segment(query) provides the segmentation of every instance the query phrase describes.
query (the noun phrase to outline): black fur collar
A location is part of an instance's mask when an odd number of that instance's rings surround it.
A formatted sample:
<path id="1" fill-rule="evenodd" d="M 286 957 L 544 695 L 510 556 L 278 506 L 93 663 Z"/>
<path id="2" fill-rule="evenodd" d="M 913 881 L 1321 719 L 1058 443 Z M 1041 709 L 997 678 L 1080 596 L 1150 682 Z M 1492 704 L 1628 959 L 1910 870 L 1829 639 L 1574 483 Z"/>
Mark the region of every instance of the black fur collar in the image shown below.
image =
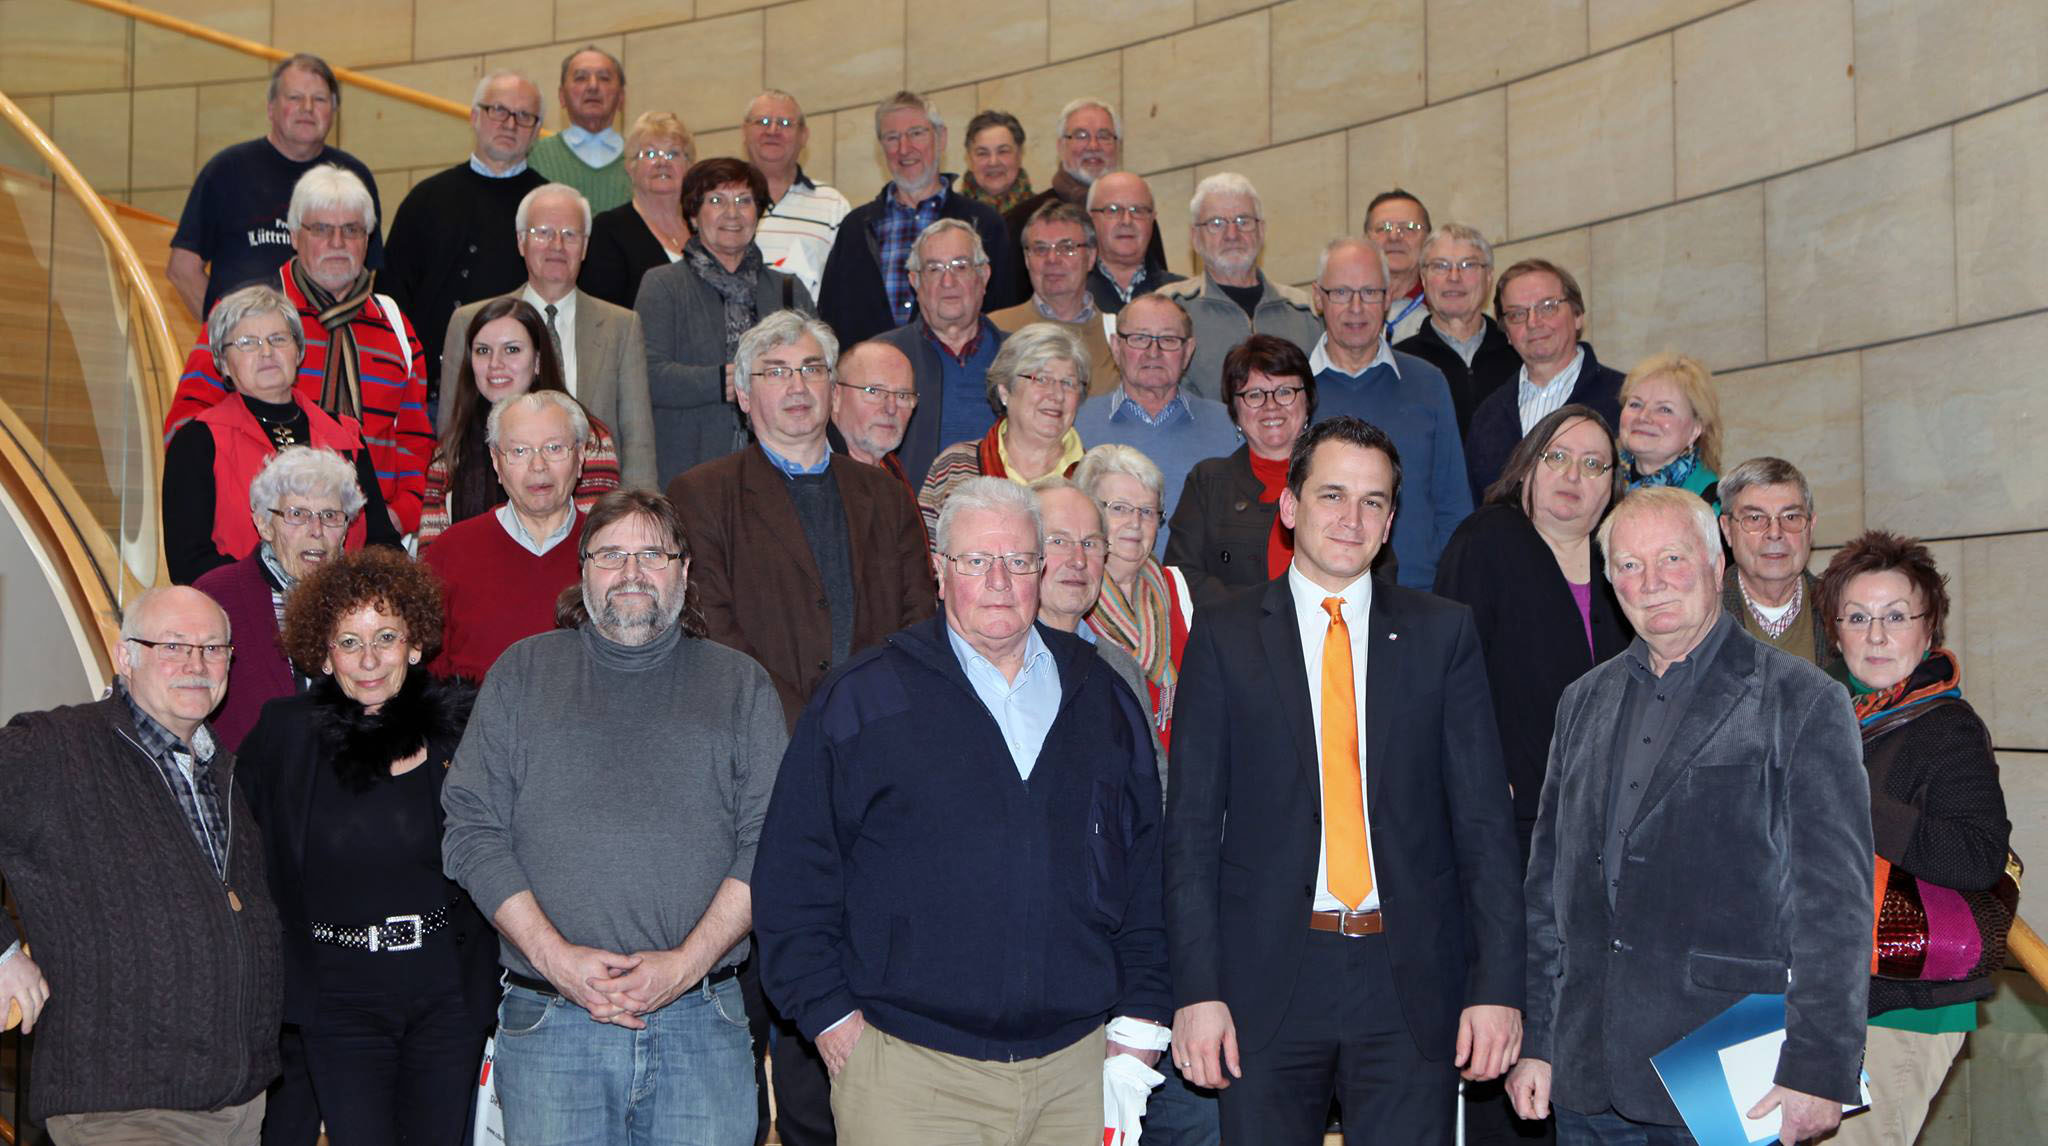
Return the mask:
<path id="1" fill-rule="evenodd" d="M 308 695 L 314 706 L 316 730 L 343 786 L 355 791 L 366 791 L 377 779 L 389 776 L 390 765 L 430 745 L 441 745 L 451 752 L 467 721 L 476 693 L 474 688 L 458 680 L 436 678 L 416 666 L 409 671 L 399 693 L 386 702 L 377 714 L 367 714 L 362 705 L 349 698 L 332 676 L 324 675 L 314 681 Z"/>

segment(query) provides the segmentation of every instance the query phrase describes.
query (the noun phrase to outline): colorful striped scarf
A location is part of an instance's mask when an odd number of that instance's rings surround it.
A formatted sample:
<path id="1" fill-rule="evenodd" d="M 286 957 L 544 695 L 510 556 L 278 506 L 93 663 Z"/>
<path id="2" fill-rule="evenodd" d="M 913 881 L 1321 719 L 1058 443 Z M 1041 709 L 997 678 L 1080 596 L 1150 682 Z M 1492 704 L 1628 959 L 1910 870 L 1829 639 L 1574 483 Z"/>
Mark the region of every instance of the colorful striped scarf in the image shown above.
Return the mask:
<path id="1" fill-rule="evenodd" d="M 1160 694 L 1155 718 L 1162 726 L 1171 719 L 1177 671 L 1172 658 L 1172 604 L 1163 569 L 1155 558 L 1147 556 L 1135 580 L 1136 601 L 1129 600 L 1113 580 L 1104 577 L 1101 594 L 1088 619 L 1098 635 L 1131 653 Z"/>
<path id="2" fill-rule="evenodd" d="M 361 392 L 358 351 L 351 325 L 359 319 L 374 293 L 374 272 L 365 268 L 342 296 L 333 296 L 305 273 L 301 261 L 295 258 L 289 264 L 289 273 L 303 296 L 317 311 L 317 322 L 327 332 L 328 342 L 320 401 L 321 408 L 335 417 L 360 418 Z M 404 330 L 398 329 L 399 339 L 404 340 Z"/>

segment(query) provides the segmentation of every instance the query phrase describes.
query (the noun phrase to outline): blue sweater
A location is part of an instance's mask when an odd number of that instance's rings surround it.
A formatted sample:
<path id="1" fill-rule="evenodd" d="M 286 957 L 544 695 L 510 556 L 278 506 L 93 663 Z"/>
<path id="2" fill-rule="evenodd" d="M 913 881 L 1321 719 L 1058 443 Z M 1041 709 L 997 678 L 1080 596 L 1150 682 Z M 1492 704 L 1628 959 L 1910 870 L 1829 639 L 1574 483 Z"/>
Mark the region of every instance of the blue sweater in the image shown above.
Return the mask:
<path id="1" fill-rule="evenodd" d="M 1459 524 L 1472 512 L 1473 504 L 1454 405 L 1442 372 L 1425 360 L 1396 351 L 1394 371 L 1382 363 L 1355 377 L 1328 366 L 1317 375 L 1317 420 L 1345 414 L 1358 417 L 1387 432 L 1400 456 L 1403 480 L 1391 540 L 1398 562 L 1397 583 L 1423 591 L 1432 591 L 1439 558 Z"/>
<path id="2" fill-rule="evenodd" d="M 821 685 L 801 717 L 783 763 L 755 863 L 752 888 L 764 988 L 810 1038 L 855 1009 L 888 1034 L 940 1052 L 989 1062 L 1038 1057 L 1074 1043 L 1115 1015 L 1170 1019 L 1162 904 L 1159 782 L 1144 707 L 1087 644 L 1072 635 L 1038 627 L 1059 668 L 1060 708 L 1028 782 L 1020 778 L 996 723 L 977 697 L 948 642 L 942 613 L 853 658 Z"/>
<path id="3" fill-rule="evenodd" d="M 1171 519 L 1189 473 L 1199 461 L 1231 454 L 1242 442 L 1242 436 L 1223 403 L 1180 392 L 1155 423 L 1147 420 L 1143 410 L 1119 388 L 1087 400 L 1078 409 L 1074 424 L 1083 444 L 1090 448 L 1105 444 L 1126 444 L 1143 452 L 1162 471 L 1162 522 Z M 1162 527 L 1155 546 L 1155 556 L 1163 556 L 1168 532 Z"/>

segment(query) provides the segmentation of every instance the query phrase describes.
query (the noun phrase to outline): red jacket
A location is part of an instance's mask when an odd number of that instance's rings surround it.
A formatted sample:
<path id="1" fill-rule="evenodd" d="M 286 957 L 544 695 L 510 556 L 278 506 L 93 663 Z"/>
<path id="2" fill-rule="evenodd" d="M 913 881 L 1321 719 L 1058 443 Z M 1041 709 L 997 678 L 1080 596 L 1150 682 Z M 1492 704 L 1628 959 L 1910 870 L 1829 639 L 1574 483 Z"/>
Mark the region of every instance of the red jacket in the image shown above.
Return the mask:
<path id="1" fill-rule="evenodd" d="M 271 439 L 242 401 L 224 401 L 197 414 L 197 420 L 209 428 L 214 444 L 214 522 L 212 534 L 215 547 L 221 553 L 239 559 L 253 553 L 259 542 L 247 494 L 255 477 L 277 451 Z M 332 418 L 296 387 L 292 398 L 308 416 L 311 446 L 328 448 L 350 459 L 364 447 L 354 418 Z M 346 537 L 347 549 L 359 549 L 365 544 L 366 526 L 360 513 L 351 521 Z"/>
<path id="2" fill-rule="evenodd" d="M 409 320 L 395 310 L 387 317 L 381 302 L 371 301 L 353 326 L 359 357 L 361 437 L 368 448 L 386 504 L 396 513 L 403 533 L 418 531 L 426 467 L 434 447 L 434 434 L 425 409 L 424 355 Z M 192 350 L 168 411 L 164 430 L 166 443 L 178 428 L 224 400 L 231 390 L 203 337 Z M 317 320 L 317 313 L 293 284 L 288 263 L 279 272 L 279 289 L 297 307 L 306 340 L 294 390 L 317 406 L 321 396 L 328 342 L 327 332 Z"/>

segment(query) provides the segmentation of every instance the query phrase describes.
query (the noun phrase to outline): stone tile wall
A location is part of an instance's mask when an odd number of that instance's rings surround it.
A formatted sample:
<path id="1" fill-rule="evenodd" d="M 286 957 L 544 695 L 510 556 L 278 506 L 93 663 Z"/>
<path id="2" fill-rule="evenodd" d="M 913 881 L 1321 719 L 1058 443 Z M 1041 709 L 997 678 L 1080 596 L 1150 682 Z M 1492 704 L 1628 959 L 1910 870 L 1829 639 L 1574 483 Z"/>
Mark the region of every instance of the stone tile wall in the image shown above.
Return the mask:
<path id="1" fill-rule="evenodd" d="M 298 48 L 463 102 L 486 69 L 521 67 L 550 89 L 562 55 L 588 41 L 621 55 L 630 71 L 629 113 L 660 106 L 685 116 L 704 156 L 735 152 L 744 103 L 764 83 L 796 92 L 812 120 L 807 169 L 860 201 L 884 178 L 871 124 L 874 104 L 906 84 L 932 92 L 958 135 L 976 109 L 1002 106 L 1025 121 L 1027 165 L 1041 187 L 1053 176 L 1053 118 L 1066 99 L 1091 93 L 1120 105 L 1129 163 L 1152 179 L 1174 265 L 1188 266 L 1187 198 L 1199 176 L 1236 169 L 1257 181 L 1269 206 L 1268 272 L 1302 282 L 1326 239 L 1357 227 L 1371 195 L 1398 183 L 1425 197 L 1438 221 L 1466 221 L 1496 238 L 1498 264 L 1539 253 L 1574 268 L 1590 300 L 1589 334 L 1614 365 L 1669 347 L 1702 355 L 1720 374 L 1730 460 L 1769 450 L 1798 460 L 1816 484 L 1821 544 L 1835 547 L 1868 525 L 1934 537 L 1957 601 L 1951 639 L 1964 652 L 1970 691 L 2036 809 L 2048 804 L 2048 710 L 2036 702 L 2048 672 L 2048 599 L 2031 584 L 2048 562 L 2048 474 L 2038 442 L 2048 410 L 2048 6 L 2037 0 L 1230 0 L 785 0 L 362 0 L 340 15 L 322 0 L 155 0 L 162 8 L 230 32 Z M 31 111 L 105 192 L 174 217 L 197 166 L 222 145 L 260 133 L 263 65 L 65 0 L 0 0 L 0 88 Z M 376 169 L 388 206 L 416 179 L 462 158 L 469 143 L 465 124 L 377 96 L 348 94 L 337 139 Z"/>

